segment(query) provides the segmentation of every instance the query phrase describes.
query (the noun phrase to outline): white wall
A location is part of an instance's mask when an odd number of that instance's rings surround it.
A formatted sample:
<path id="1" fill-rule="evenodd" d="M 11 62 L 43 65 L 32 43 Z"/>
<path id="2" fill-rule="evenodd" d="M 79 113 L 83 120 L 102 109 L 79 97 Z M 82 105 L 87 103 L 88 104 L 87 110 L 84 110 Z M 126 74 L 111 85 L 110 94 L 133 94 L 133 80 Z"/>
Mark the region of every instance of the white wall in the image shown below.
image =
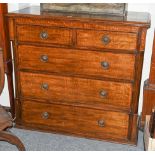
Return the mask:
<path id="1" fill-rule="evenodd" d="M 139 114 L 142 110 L 143 96 L 143 84 L 146 79 L 149 78 L 150 66 L 152 51 L 152 47 L 154 34 L 155 24 L 155 3 L 153 4 L 130 4 L 129 2 L 128 9 L 128 10 L 133 11 L 145 12 L 149 12 L 151 15 L 151 26 L 147 33 L 146 43 L 144 59 L 143 67 L 142 78 L 141 89 L 140 93 L 139 106 Z"/>
<path id="2" fill-rule="evenodd" d="M 144 58 L 144 63 L 143 67 L 142 80 L 141 90 L 139 104 L 139 113 L 140 113 L 142 109 L 143 93 L 143 86 L 144 80 L 146 80 L 149 76 L 150 64 L 152 48 L 153 37 L 155 25 L 155 4 L 149 4 L 151 3 L 145 4 L 139 3 L 141 4 L 135 4 L 129 3 L 128 6 L 128 10 L 130 11 L 145 12 L 149 12 L 151 15 L 151 27 L 148 31 L 146 41 L 146 46 Z M 5 87 L 3 92 L 0 98 L 0 103 L 6 106 L 9 106 L 9 99 L 7 87 L 7 82 L 5 82 Z M 10 2 L 9 7 L 9 11 L 13 11 L 16 10 L 32 5 L 39 5 L 39 3 L 34 4 L 36 3 L 30 4 L 31 3 L 15 4 L 11 4 Z"/>

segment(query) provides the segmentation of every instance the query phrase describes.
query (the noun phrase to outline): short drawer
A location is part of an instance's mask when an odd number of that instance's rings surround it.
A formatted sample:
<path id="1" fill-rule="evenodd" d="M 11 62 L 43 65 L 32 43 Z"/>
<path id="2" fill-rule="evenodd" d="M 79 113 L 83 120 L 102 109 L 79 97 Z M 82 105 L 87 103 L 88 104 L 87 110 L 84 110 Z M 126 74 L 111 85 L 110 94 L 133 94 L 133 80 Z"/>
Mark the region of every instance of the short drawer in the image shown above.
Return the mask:
<path id="1" fill-rule="evenodd" d="M 33 46 L 19 45 L 18 47 L 17 54 L 19 58 L 19 69 L 25 69 L 37 71 L 56 72 L 56 73 L 65 74 L 80 75 L 89 77 L 100 78 L 112 78 L 128 80 L 133 80 L 134 78 L 135 66 L 134 68 L 135 62 L 135 56 L 132 54 L 123 54 L 103 52 L 87 51 L 71 49 L 55 48 L 45 48 Z"/>
<path id="2" fill-rule="evenodd" d="M 47 128 L 58 132 L 59 131 L 71 133 L 89 137 L 103 139 L 108 138 L 112 138 L 127 139 L 128 131 L 129 119 L 129 115 L 125 113 L 115 112 L 111 111 L 97 110 L 89 109 L 78 107 L 63 105 L 53 104 L 49 104 L 31 101 L 23 101 L 21 105 L 22 107 L 22 121 L 26 127 L 28 124 L 29 126 L 33 125 L 38 126 L 43 129 Z"/>
<path id="3" fill-rule="evenodd" d="M 135 50 L 137 45 L 137 34 L 133 33 L 114 32 L 105 31 L 101 31 L 85 30 L 84 30 L 78 30 L 77 33 L 77 46 L 80 47 L 94 49 L 94 48 L 105 49 L 110 49 L 127 50 Z"/>
<path id="4" fill-rule="evenodd" d="M 56 28 L 48 27 L 28 25 L 18 25 L 17 28 L 17 36 L 18 41 L 28 42 L 47 43 L 51 44 L 66 45 L 71 45 L 72 43 L 72 33 L 69 29 L 61 28 Z"/>
<path id="5" fill-rule="evenodd" d="M 19 76 L 20 78 L 21 92 L 21 96 L 24 97 L 29 98 L 33 98 L 45 100 L 56 101 L 67 102 L 75 104 L 75 103 L 91 107 L 103 108 L 105 106 L 114 106 L 121 109 L 129 110 L 132 97 L 132 85 L 129 83 L 121 83 L 117 82 L 105 81 L 86 79 L 81 78 L 69 77 L 50 75 L 39 74 L 23 72 L 20 72 Z"/>

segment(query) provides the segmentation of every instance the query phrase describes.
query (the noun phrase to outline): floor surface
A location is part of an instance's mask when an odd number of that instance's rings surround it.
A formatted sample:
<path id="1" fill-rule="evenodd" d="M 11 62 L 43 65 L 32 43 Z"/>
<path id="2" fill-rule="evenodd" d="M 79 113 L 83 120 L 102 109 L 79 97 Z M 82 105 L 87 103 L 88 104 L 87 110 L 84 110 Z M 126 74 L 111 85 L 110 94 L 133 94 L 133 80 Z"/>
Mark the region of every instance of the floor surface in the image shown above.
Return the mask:
<path id="1" fill-rule="evenodd" d="M 112 143 L 107 142 L 103 141 L 92 140 L 83 138 L 79 138 L 68 136 L 61 135 L 57 134 L 46 133 L 34 131 L 25 130 L 21 129 L 16 129 L 14 128 L 10 130 L 21 139 L 25 146 L 27 151 L 142 151 L 144 150 L 143 141 L 143 134 L 144 133 L 140 132 L 139 133 L 138 145 L 136 146 L 125 145 Z M 9 144 L 10 143 L 0 141 L 0 151 L 12 151 L 12 150 L 16 151 L 18 149 L 14 146 Z"/>

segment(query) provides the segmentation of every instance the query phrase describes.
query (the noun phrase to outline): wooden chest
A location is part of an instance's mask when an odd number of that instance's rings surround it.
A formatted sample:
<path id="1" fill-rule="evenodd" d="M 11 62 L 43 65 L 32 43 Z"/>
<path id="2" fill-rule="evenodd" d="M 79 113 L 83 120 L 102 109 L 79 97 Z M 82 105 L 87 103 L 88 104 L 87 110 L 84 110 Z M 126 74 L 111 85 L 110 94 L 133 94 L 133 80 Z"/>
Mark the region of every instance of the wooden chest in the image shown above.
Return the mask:
<path id="1" fill-rule="evenodd" d="M 155 107 L 155 31 L 154 33 L 154 37 L 153 41 L 152 54 L 151 62 L 150 71 L 149 79 L 148 79 L 144 82 L 143 91 L 143 105 L 142 112 L 141 123 L 141 127 L 144 127 L 145 123 L 145 121 L 149 122 L 146 119 L 147 115 L 151 115 L 152 113 L 152 109 L 154 109 Z M 151 48 L 150 49 L 151 51 Z"/>
<path id="2" fill-rule="evenodd" d="M 146 32 L 150 25 L 150 18 L 148 13 L 130 13 L 125 17 L 98 15 L 49 13 L 41 13 L 39 7 L 32 7 L 13 13 L 9 13 L 7 16 L 9 24 L 10 37 L 13 47 L 16 90 L 16 114 L 16 122 L 18 127 L 47 131 L 51 131 L 57 133 L 69 134 L 102 140 L 106 140 L 124 143 L 136 144 L 137 140 L 138 102 L 142 67 L 145 43 Z"/>

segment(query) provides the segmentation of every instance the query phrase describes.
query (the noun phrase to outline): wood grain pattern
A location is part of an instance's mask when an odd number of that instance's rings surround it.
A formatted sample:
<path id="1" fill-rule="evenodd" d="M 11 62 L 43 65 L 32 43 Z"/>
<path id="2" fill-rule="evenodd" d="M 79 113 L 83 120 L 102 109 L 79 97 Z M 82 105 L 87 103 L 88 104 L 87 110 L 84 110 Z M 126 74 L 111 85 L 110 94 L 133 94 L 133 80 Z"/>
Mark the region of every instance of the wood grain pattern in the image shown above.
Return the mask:
<path id="1" fill-rule="evenodd" d="M 67 106 L 65 106 L 53 104 L 50 105 L 45 103 L 39 103 L 28 101 L 24 101 L 22 104 L 22 114 L 23 122 L 27 124 L 44 125 L 49 127 L 54 130 L 63 131 L 74 133 L 82 133 L 83 135 L 87 135 L 90 137 L 104 138 L 105 135 L 105 137 L 114 138 L 127 139 L 128 127 L 129 115 L 125 114 L 126 113 L 121 113 L 109 111 L 105 111 L 89 109 L 77 107 Z M 100 127 L 98 124 L 99 119 L 100 120 L 104 120 L 104 127 Z M 44 112 L 48 113 L 48 118 L 43 118 Z"/>
<path id="2" fill-rule="evenodd" d="M 88 105 L 102 107 L 102 104 L 108 104 L 118 106 L 122 109 L 125 108 L 130 108 L 130 106 L 132 95 L 132 85 L 130 84 L 121 83 L 96 80 L 92 80 L 79 78 L 69 77 L 56 76 L 52 75 L 37 74 L 22 72 L 20 72 L 19 77 L 20 75 L 21 89 L 21 95 L 24 97 L 34 98 L 48 100 L 73 102 L 84 103 Z M 48 90 L 41 89 L 43 84 L 48 84 Z M 101 91 L 106 91 L 107 95 L 104 97 L 100 96 Z"/>
<path id="3" fill-rule="evenodd" d="M 45 48 L 33 46 L 19 45 L 18 48 L 17 52 L 19 61 L 19 69 L 25 69 L 32 70 L 36 71 L 36 70 L 40 71 L 55 72 L 60 74 L 62 73 L 76 75 L 84 75 L 88 77 L 94 77 L 92 78 L 103 77 L 121 79 L 129 80 L 133 80 L 134 78 L 134 74 L 135 56 L 130 54 L 117 54 L 109 53 L 105 51 L 100 52 L 92 51 L 87 51 L 71 49 L 55 48 Z M 108 68 L 104 68 L 101 64 L 101 62 L 106 62 L 110 65 L 109 66 Z M 47 56 L 48 60 L 44 63 L 41 59 L 42 56 Z"/>
<path id="4" fill-rule="evenodd" d="M 49 20 L 49 18 L 37 18 L 36 16 L 34 17 L 27 17 L 23 16 L 16 18 L 16 23 L 19 24 L 23 24 L 23 25 L 28 23 L 33 25 L 35 21 L 35 25 L 41 26 L 45 26 L 60 27 L 68 28 L 79 29 L 97 30 L 112 31 L 127 32 L 131 33 L 129 32 L 137 33 L 135 32 L 139 31 L 139 27 L 136 25 L 131 25 L 130 23 L 128 26 L 126 22 L 126 24 L 122 26 L 122 23 L 113 23 L 113 21 L 108 21 L 106 22 L 90 20 L 86 21 L 86 19 L 84 19 L 84 21 L 79 20 L 81 21 L 80 22 L 71 18 L 73 16 L 68 15 L 68 18 L 64 19 L 64 18 L 60 20 L 60 18 L 56 19 L 53 19 L 50 15 L 50 19 L 52 18 L 53 20 Z M 12 17 L 9 13 L 9 20 L 13 19 L 12 18 Z M 115 17 L 116 19 L 116 16 Z"/>
<path id="5" fill-rule="evenodd" d="M 71 45 L 72 38 L 72 34 L 70 30 L 61 28 L 53 28 L 37 26 L 30 25 L 32 26 L 19 25 L 21 26 L 17 26 L 17 31 L 18 41 L 32 42 L 36 42 L 41 43 L 39 42 L 46 43 L 56 44 L 63 45 Z M 47 38 L 43 39 L 40 37 L 41 33 L 47 33 Z"/>
<path id="6" fill-rule="evenodd" d="M 134 26 L 142 27 L 146 27 L 146 28 L 150 27 L 151 18 L 149 13 L 135 12 L 129 12 L 128 10 L 127 16 L 124 18 L 116 16 L 106 15 L 102 15 L 102 16 L 98 14 L 95 16 L 91 16 L 88 14 L 77 14 L 72 15 L 71 13 L 67 14 L 72 16 L 67 16 L 64 12 L 58 13 L 48 13 L 50 12 L 43 13 L 38 6 L 34 6 L 32 7 L 26 7 L 28 8 L 18 10 L 14 12 L 8 14 L 7 16 L 12 17 L 19 19 L 21 16 L 24 21 L 25 16 L 26 17 L 31 18 L 32 21 L 32 18 L 45 19 L 49 18 L 55 21 L 55 20 L 59 19 L 60 20 L 67 21 L 65 20 L 75 21 L 75 20 L 79 22 L 88 22 L 93 23 L 94 21 L 96 25 L 96 22 L 102 22 L 102 24 L 106 22 L 115 26 L 120 25 L 127 25 L 131 27 Z"/>
<path id="7" fill-rule="evenodd" d="M 144 50 L 145 46 L 146 31 L 150 25 L 150 18 L 148 13 L 138 13 L 128 12 L 126 17 L 122 18 L 114 16 L 89 15 L 60 13 L 41 13 L 39 7 L 31 7 L 16 12 L 7 14 L 6 16 L 10 22 L 10 31 L 11 35 L 10 39 L 13 40 L 15 68 L 16 96 L 16 109 L 17 125 L 23 128 L 36 129 L 58 133 L 68 134 L 90 138 L 100 139 L 104 139 L 117 142 L 136 144 L 137 140 L 137 132 L 138 102 Z M 105 118 L 108 125 L 102 130 L 96 126 L 96 120 Z M 40 39 L 40 31 L 46 29 L 50 35 L 45 39 Z M 44 112 L 50 113 L 49 119 L 43 121 L 40 116 Z M 111 39 L 106 45 L 101 41 L 103 36 L 107 36 Z M 104 69 L 101 65 L 101 61 L 105 61 L 109 63 L 109 69 Z M 47 61 L 40 61 L 42 56 L 48 57 Z M 100 97 L 102 89 L 102 97 Z"/>
<path id="8" fill-rule="evenodd" d="M 145 49 L 145 45 L 146 39 L 147 29 L 143 29 L 145 30 L 142 30 L 141 38 L 140 47 L 140 51 L 144 51 Z"/>
<path id="9" fill-rule="evenodd" d="M 116 32 L 98 31 L 90 31 L 78 30 L 77 33 L 77 46 L 80 47 L 89 47 L 90 49 L 92 48 L 109 49 L 119 49 L 124 50 L 126 49 L 131 50 L 135 50 L 136 48 L 137 36 L 136 34 Z M 105 36 L 109 37 L 110 41 L 108 44 L 104 44 L 102 40 L 102 38 Z"/>
<path id="10" fill-rule="evenodd" d="M 12 19 L 8 20 L 9 31 L 10 39 L 10 40 L 14 40 L 15 36 L 15 30 L 14 32 L 15 26 L 14 21 L 15 23 L 14 19 Z"/>

